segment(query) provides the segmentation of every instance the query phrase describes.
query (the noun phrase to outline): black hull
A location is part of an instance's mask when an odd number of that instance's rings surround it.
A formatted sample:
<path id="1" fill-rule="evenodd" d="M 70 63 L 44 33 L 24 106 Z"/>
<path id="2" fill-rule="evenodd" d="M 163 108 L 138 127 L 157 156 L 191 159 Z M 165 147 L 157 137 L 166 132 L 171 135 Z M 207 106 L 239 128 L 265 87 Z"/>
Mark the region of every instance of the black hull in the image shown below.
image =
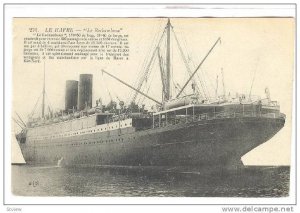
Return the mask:
<path id="1" fill-rule="evenodd" d="M 71 142 L 67 142 L 62 139 L 61 143 L 51 147 L 27 146 L 24 144 L 20 144 L 23 155 L 27 163 L 32 164 L 57 164 L 58 160 L 63 158 L 64 165 L 78 165 L 82 164 L 95 165 L 145 166 L 168 166 L 166 167 L 181 166 L 211 168 L 233 168 L 241 166 L 241 157 L 248 152 L 268 140 L 278 132 L 284 125 L 285 119 L 281 118 L 249 117 L 244 117 L 240 118 L 228 118 L 208 120 L 174 125 L 140 131 L 129 130 L 123 133 L 116 130 L 111 131 L 108 135 L 102 136 L 101 142 L 97 136 L 92 134 L 81 139 L 81 144 L 77 145 L 73 145 L 77 139 L 73 138 Z M 104 136 L 107 140 L 102 140 Z"/>

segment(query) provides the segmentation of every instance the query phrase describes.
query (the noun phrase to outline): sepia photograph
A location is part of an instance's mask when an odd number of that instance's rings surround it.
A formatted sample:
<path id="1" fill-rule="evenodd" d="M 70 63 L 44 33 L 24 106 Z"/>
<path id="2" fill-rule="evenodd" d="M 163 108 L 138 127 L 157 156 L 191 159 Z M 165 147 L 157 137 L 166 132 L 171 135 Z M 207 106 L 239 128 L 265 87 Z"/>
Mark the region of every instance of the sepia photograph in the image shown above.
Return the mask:
<path id="1" fill-rule="evenodd" d="M 13 22 L 12 131 L 12 193 L 17 196 L 80 196 L 113 197 L 289 197 L 293 76 L 294 72 L 295 18 L 261 18 L 187 18 L 165 17 L 143 18 L 42 18 L 14 18 Z"/>

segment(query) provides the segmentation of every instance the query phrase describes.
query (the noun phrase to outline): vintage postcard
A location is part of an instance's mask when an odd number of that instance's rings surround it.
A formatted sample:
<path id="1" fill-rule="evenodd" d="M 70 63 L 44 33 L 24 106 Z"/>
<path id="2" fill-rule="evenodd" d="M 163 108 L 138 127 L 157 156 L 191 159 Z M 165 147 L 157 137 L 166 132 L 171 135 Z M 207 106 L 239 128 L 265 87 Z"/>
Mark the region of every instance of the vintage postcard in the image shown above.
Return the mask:
<path id="1" fill-rule="evenodd" d="M 11 193 L 16 197 L 111 197 L 149 197 L 210 198 L 215 197 L 230 198 L 234 197 L 249 198 L 288 198 L 290 194 L 290 170 L 292 146 L 292 114 L 295 66 L 295 17 L 178 17 L 174 16 L 132 17 L 116 17 L 13 17 L 12 22 L 12 56 L 11 161 Z"/>

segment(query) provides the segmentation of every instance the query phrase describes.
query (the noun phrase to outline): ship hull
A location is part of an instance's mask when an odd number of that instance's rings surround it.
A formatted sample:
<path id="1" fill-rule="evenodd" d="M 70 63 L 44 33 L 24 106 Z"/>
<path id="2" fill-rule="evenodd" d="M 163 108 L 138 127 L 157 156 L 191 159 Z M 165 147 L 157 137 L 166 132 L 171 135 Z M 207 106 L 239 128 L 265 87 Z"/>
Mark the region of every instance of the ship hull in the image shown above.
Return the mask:
<path id="1" fill-rule="evenodd" d="M 83 138 L 75 137 L 66 141 L 62 139 L 51 146 L 29 146 L 25 144 L 20 144 L 23 155 L 27 163 L 32 164 L 56 164 L 60 159 L 64 159 L 65 165 L 79 165 L 83 164 L 94 165 L 133 166 L 161 166 L 172 167 L 177 166 L 194 167 L 214 169 L 223 168 L 236 168 L 242 165 L 241 161 L 241 157 L 245 154 L 261 144 L 267 141 L 279 131 L 284 125 L 285 120 L 281 118 L 247 117 L 240 118 L 228 118 L 200 121 L 174 125 L 140 131 L 135 131 L 129 128 L 125 131 L 114 130 L 101 135 L 93 134 L 88 135 Z"/>

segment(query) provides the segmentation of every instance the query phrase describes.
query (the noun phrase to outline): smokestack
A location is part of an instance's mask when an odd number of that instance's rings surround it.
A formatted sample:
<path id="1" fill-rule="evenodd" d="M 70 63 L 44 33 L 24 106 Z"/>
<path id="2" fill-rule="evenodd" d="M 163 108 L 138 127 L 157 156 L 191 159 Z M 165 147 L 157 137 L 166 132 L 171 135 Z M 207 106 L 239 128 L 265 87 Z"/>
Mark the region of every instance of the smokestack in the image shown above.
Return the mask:
<path id="1" fill-rule="evenodd" d="M 84 110 L 86 107 L 91 108 L 92 106 L 92 97 L 93 79 L 93 75 L 91 74 L 80 74 L 79 84 L 78 89 L 78 110 Z"/>
<path id="2" fill-rule="evenodd" d="M 75 109 L 77 108 L 78 92 L 78 81 L 72 80 L 67 80 L 66 82 L 65 99 L 65 110 L 67 111 L 74 108 Z"/>

